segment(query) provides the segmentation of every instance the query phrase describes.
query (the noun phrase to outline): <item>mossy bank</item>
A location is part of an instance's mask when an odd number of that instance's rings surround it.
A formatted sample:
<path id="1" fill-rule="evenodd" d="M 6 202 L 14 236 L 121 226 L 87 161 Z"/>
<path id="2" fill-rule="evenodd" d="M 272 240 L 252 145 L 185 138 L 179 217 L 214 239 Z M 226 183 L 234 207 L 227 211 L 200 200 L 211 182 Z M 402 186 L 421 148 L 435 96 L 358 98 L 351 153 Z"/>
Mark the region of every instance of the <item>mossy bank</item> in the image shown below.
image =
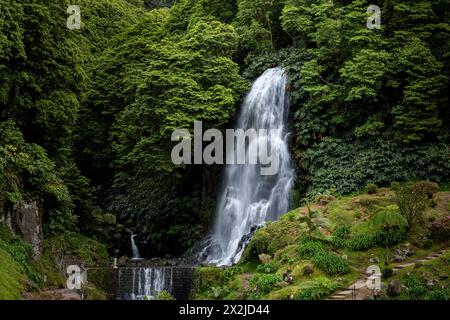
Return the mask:
<path id="1" fill-rule="evenodd" d="M 257 232 L 246 249 L 239 264 L 229 267 L 202 266 L 197 270 L 193 299 L 289 299 L 306 300 L 327 299 L 339 290 L 344 290 L 360 279 L 364 279 L 367 268 L 374 265 L 379 267 L 383 275 L 381 289 L 377 294 L 383 299 L 450 299 L 450 253 L 444 253 L 440 258 L 429 262 L 416 264 L 407 271 L 393 272 L 393 268 L 398 264 L 416 260 L 449 247 L 450 228 L 449 224 L 450 192 L 434 190 L 430 196 L 414 196 L 414 188 L 424 188 L 417 184 L 401 185 L 393 184 L 393 188 L 379 189 L 370 185 L 365 192 L 350 196 L 322 195 L 309 204 L 289 212 L 278 221 L 269 223 Z M 406 222 L 406 216 L 411 213 L 403 202 L 408 195 L 420 210 L 416 221 Z M 404 290 L 394 294 L 389 290 L 398 280 Z M 364 294 L 358 295 L 357 299 L 373 299 L 373 291 L 368 291 Z"/>

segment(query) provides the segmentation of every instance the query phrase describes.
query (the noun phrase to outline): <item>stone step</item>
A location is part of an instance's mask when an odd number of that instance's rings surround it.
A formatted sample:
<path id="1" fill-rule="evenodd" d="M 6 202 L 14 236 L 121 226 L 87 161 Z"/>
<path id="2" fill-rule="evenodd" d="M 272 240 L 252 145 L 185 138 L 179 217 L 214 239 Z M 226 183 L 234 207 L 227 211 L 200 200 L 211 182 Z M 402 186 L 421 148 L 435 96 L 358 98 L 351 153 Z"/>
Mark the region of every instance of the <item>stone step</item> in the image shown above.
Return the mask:
<path id="1" fill-rule="evenodd" d="M 416 262 L 423 263 L 428 261 L 430 260 L 421 259 Z"/>
<path id="2" fill-rule="evenodd" d="M 348 289 L 353 289 L 357 290 L 365 287 L 366 285 L 366 283 L 367 279 L 363 280 L 360 280 L 348 287 Z"/>
<path id="3" fill-rule="evenodd" d="M 338 295 L 334 295 L 329 298 L 332 300 L 342 300 L 346 299 L 346 296 Z"/>
<path id="4" fill-rule="evenodd" d="M 344 291 L 338 292 L 337 295 L 344 295 L 346 296 L 352 294 L 352 290 L 346 290 Z"/>
<path id="5" fill-rule="evenodd" d="M 405 263 L 407 264 L 396 265 L 398 266 L 394 267 L 394 271 L 395 269 L 399 270 L 412 266 L 416 265 L 414 264 L 416 263 Z"/>

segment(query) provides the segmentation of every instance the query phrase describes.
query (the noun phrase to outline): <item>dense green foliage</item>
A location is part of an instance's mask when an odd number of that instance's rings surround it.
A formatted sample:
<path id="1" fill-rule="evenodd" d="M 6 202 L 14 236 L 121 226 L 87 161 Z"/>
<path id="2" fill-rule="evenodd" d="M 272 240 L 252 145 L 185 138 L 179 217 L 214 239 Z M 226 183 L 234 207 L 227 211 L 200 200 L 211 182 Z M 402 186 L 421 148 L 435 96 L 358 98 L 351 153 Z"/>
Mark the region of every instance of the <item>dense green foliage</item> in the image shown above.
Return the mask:
<path id="1" fill-rule="evenodd" d="M 370 184 L 385 186 L 391 182 L 424 179 L 448 183 L 450 168 L 449 152 L 450 4 L 449 0 L 376 0 L 382 11 L 382 29 L 367 29 L 366 23 L 370 1 L 288 0 L 82 0 L 77 3 L 81 10 L 81 30 L 66 29 L 68 0 L 41 1 L 35 0 L 0 1 L 0 210 L 5 211 L 15 204 L 32 199 L 37 200 L 43 209 L 46 235 L 78 230 L 128 251 L 127 228 L 141 235 L 138 240 L 147 243 L 145 256 L 178 253 L 191 246 L 204 235 L 210 224 L 220 167 L 202 165 L 179 167 L 170 161 L 171 135 L 174 129 L 192 129 L 194 120 L 203 120 L 203 129 L 231 127 L 248 83 L 268 67 L 281 65 L 288 71 L 292 110 L 293 152 L 298 168 L 297 194 L 352 193 Z M 386 237 L 360 234 L 340 242 L 354 249 L 381 245 Z M 270 242 L 262 235 L 253 247 L 256 254 Z M 268 249 L 273 253 L 286 243 L 279 235 Z M 294 228 L 302 221 L 285 221 L 287 231 Z M 311 218 L 308 225 L 310 235 L 319 228 Z M 399 208 L 410 224 L 417 223 L 408 218 L 405 205 Z"/>

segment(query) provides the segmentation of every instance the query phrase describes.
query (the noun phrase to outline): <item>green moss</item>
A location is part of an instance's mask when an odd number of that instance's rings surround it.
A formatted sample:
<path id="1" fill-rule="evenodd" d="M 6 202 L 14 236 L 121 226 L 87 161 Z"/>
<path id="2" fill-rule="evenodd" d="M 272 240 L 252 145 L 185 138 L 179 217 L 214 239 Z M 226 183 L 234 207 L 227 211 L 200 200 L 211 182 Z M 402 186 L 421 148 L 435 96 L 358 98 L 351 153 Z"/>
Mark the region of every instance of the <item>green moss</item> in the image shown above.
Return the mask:
<path id="1" fill-rule="evenodd" d="M 266 294 L 270 292 L 273 288 L 275 288 L 278 283 L 282 280 L 280 276 L 276 274 L 265 274 L 257 273 L 253 275 L 253 276 L 250 280 L 250 285 L 254 287 L 258 292 L 262 294 Z"/>
<path id="2" fill-rule="evenodd" d="M 9 253 L 0 248 L 0 300 L 15 300 L 21 298 L 21 294 L 25 287 L 26 277 L 21 271 L 21 266 L 11 257 Z"/>
<path id="3" fill-rule="evenodd" d="M 287 286 L 287 287 L 270 292 L 269 294 L 264 297 L 264 299 L 271 300 L 290 300 L 294 298 L 298 290 L 298 286 Z"/>
<path id="4" fill-rule="evenodd" d="M 304 282 L 299 285 L 295 298 L 297 300 L 318 300 L 323 298 L 327 296 L 337 289 L 340 285 L 335 281 L 331 280 L 325 277 L 320 277 L 313 280 Z"/>
<path id="5" fill-rule="evenodd" d="M 197 268 L 195 272 L 196 273 L 195 275 L 199 282 L 198 283 L 199 288 L 202 288 L 210 286 L 218 286 L 223 285 L 226 279 L 224 269 L 212 266 L 207 266 L 209 267 L 203 267 Z"/>
<path id="6" fill-rule="evenodd" d="M 96 287 L 92 286 L 87 286 L 83 288 L 85 297 L 85 300 L 107 300 L 107 294 L 102 290 Z"/>
<path id="7" fill-rule="evenodd" d="M 175 299 L 168 291 L 164 290 L 155 297 L 155 300 L 175 300 Z"/>
<path id="8" fill-rule="evenodd" d="M 289 245 L 277 251 L 274 256 L 274 261 L 281 263 L 279 264 L 284 264 L 291 265 L 299 261 L 301 258 L 299 255 L 298 245 L 296 244 L 294 245 Z"/>
<path id="9" fill-rule="evenodd" d="M 106 246 L 97 241 L 76 233 L 64 233 L 66 234 L 59 235 L 49 239 L 45 243 L 45 250 L 54 256 L 69 255 L 76 255 L 85 261 L 88 265 L 105 263 L 108 255 Z"/>
<path id="10" fill-rule="evenodd" d="M 244 252 L 241 261 L 248 261 L 257 259 L 258 255 L 263 253 L 273 255 L 279 250 L 283 249 L 287 246 L 297 244 L 302 236 L 305 227 L 298 221 L 291 221 L 288 219 L 284 219 L 284 220 L 268 224 L 265 228 L 258 230 Z"/>
<path id="11" fill-rule="evenodd" d="M 44 251 L 44 254 L 36 261 L 32 263 L 33 268 L 41 275 L 45 276 L 46 280 L 44 285 L 49 288 L 61 288 L 65 286 L 65 279 L 61 274 L 52 258 L 49 253 Z"/>
<path id="12" fill-rule="evenodd" d="M 10 229 L 5 225 L 4 224 L 0 224 L 0 241 L 2 241 L 6 243 L 8 243 L 13 240 L 14 237 Z"/>

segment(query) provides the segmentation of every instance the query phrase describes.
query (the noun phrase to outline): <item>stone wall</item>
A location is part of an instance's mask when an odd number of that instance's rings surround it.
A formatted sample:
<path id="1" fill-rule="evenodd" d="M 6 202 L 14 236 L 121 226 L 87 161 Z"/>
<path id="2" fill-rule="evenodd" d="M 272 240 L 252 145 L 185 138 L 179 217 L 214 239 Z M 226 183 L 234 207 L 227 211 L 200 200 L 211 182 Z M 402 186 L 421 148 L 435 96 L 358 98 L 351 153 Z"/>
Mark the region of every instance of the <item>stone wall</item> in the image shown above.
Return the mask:
<path id="1" fill-rule="evenodd" d="M 162 267 L 164 268 L 171 269 L 172 275 L 172 286 L 169 291 L 174 298 L 178 300 L 188 300 L 191 292 L 193 275 L 195 268 L 191 267 Z M 135 283 L 135 288 L 137 279 L 133 277 L 133 268 L 135 272 L 134 277 L 136 277 L 136 271 L 142 268 L 138 267 L 135 268 L 131 267 L 125 267 L 127 268 L 114 269 L 115 285 L 115 293 L 111 292 L 112 285 L 107 286 L 103 285 L 102 289 L 108 292 L 109 290 L 109 296 L 115 295 L 115 299 L 129 299 L 130 295 L 133 291 L 133 280 Z M 88 275 L 88 281 L 93 281 L 89 270 Z M 120 271 L 120 277 L 118 276 Z"/>

